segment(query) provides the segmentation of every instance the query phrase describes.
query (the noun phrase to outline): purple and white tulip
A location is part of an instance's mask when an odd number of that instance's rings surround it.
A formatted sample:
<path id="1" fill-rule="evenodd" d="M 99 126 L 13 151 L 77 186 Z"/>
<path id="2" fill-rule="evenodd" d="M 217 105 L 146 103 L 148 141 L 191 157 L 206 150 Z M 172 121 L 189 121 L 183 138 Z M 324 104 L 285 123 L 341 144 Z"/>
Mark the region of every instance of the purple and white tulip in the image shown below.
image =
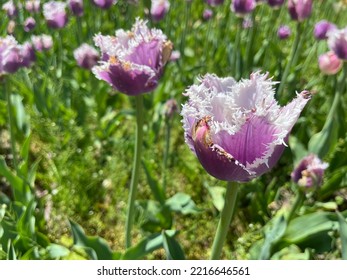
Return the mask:
<path id="1" fill-rule="evenodd" d="M 275 92 L 273 87 L 276 83 L 267 78 L 267 74 L 262 74 L 258 72 L 251 74 L 250 79 L 243 79 L 237 83 L 232 77 L 220 78 L 213 74 L 208 74 L 203 77 L 198 85 L 193 85 L 186 90 L 185 95 L 189 98 L 187 103 L 183 105 L 182 112 L 186 143 L 196 155 L 202 165 L 209 174 L 220 180 L 245 182 L 259 176 L 268 171 L 277 163 L 286 145 L 286 141 L 291 130 L 310 97 L 307 91 L 297 94 L 296 98 L 286 106 L 282 107 L 278 104 L 274 97 Z"/>
<path id="2" fill-rule="evenodd" d="M 179 111 L 179 108 L 177 102 L 174 98 L 170 98 L 172 99 L 167 100 L 164 105 L 164 113 L 165 117 L 169 119 L 172 118 L 175 113 Z"/>
<path id="3" fill-rule="evenodd" d="M 18 10 L 13 1 L 11 0 L 7 2 L 2 5 L 2 11 L 3 9 L 6 13 L 8 17 L 12 19 L 18 15 Z"/>
<path id="4" fill-rule="evenodd" d="M 314 31 L 314 37 L 318 40 L 324 40 L 328 38 L 328 32 L 333 31 L 331 30 L 337 29 L 336 25 L 335 25 L 332 23 L 325 20 L 321 20 L 315 24 Z"/>
<path id="5" fill-rule="evenodd" d="M 74 51 L 74 57 L 80 67 L 87 69 L 91 69 L 92 67 L 96 65 L 99 59 L 99 54 L 96 49 L 89 45 L 85 43 L 78 48 Z"/>
<path id="6" fill-rule="evenodd" d="M 5 74 L 12 73 L 16 72 L 21 66 L 22 59 L 21 54 L 20 46 L 17 42 L 14 37 L 10 35 L 10 36 L 3 37 L 5 38 L 0 37 L 0 77 Z"/>
<path id="7" fill-rule="evenodd" d="M 287 39 L 291 34 L 291 30 L 289 26 L 283 25 L 281 26 L 280 26 L 277 32 L 278 38 L 282 40 Z"/>
<path id="8" fill-rule="evenodd" d="M 43 52 L 41 51 L 46 51 L 51 49 L 53 45 L 53 40 L 51 36 L 49 35 L 43 34 L 39 36 L 31 36 L 31 40 L 36 51 Z"/>
<path id="9" fill-rule="evenodd" d="M 322 72 L 323 73 L 327 75 L 333 75 L 339 72 L 340 68 L 341 69 L 343 64 L 342 60 L 339 59 L 333 51 L 332 51 L 327 52 L 327 53 L 320 55 L 318 59 L 319 67 Z"/>
<path id="10" fill-rule="evenodd" d="M 231 10 L 237 14 L 242 16 L 246 14 L 250 13 L 255 9 L 256 5 L 256 1 L 254 0 L 233 0 L 231 4 Z"/>
<path id="11" fill-rule="evenodd" d="M 80 17 L 82 16 L 84 12 L 83 5 L 83 0 L 69 0 L 68 2 L 70 10 L 71 10 L 72 14 L 78 17 Z"/>
<path id="12" fill-rule="evenodd" d="M 300 22 L 307 18 L 311 15 L 312 9 L 312 0 L 288 0 L 288 7 L 289 13 L 292 19 Z"/>
<path id="13" fill-rule="evenodd" d="M 207 21 L 212 18 L 213 14 L 213 11 L 210 9 L 204 9 L 203 14 L 203 18 L 206 22 Z"/>
<path id="14" fill-rule="evenodd" d="M 93 0 L 93 3 L 97 6 L 102 9 L 109 9 L 112 5 L 116 4 L 117 0 Z"/>
<path id="15" fill-rule="evenodd" d="M 34 18 L 33 17 L 29 17 L 24 21 L 23 26 L 25 32 L 29 32 L 33 30 L 35 28 L 36 24 L 36 22 Z"/>
<path id="16" fill-rule="evenodd" d="M 40 0 L 27 0 L 25 3 L 25 9 L 30 13 L 39 13 L 40 11 Z"/>
<path id="17" fill-rule="evenodd" d="M 302 159 L 291 175 L 292 180 L 300 186 L 305 188 L 318 187 L 322 185 L 323 180 L 324 172 L 328 165 L 327 163 L 323 162 L 314 154 L 310 154 Z"/>
<path id="18" fill-rule="evenodd" d="M 170 2 L 167 0 L 152 0 L 151 3 L 151 7 L 150 12 L 151 16 L 154 21 L 159 21 L 163 19 L 169 10 L 170 6 Z"/>
<path id="19" fill-rule="evenodd" d="M 29 67 L 36 61 L 36 57 L 34 49 L 32 44 L 28 42 L 27 42 L 22 45 L 22 57 L 23 55 L 22 62 L 22 66 L 25 67 Z"/>
<path id="20" fill-rule="evenodd" d="M 49 2 L 44 4 L 43 7 L 43 14 L 49 27 L 59 29 L 59 28 L 63 28 L 67 23 L 68 19 L 67 14 L 65 8 L 66 8 L 66 4 L 65 2 L 51 1 Z"/>
<path id="21" fill-rule="evenodd" d="M 110 84 L 115 89 L 128 95 L 137 95 L 149 92 L 155 89 L 162 74 L 164 66 L 170 58 L 172 49 L 172 44 L 162 32 L 161 30 L 148 28 L 145 21 L 138 19 L 130 31 L 125 31 L 122 29 L 116 31 L 116 36 L 110 36 L 96 35 L 94 38 L 95 45 L 100 48 L 102 54 L 101 58 L 100 65 L 93 67 L 92 71 L 98 79 L 103 80 Z"/>
<path id="22" fill-rule="evenodd" d="M 328 33 L 328 45 L 329 47 L 337 56 L 339 58 L 346 61 L 347 59 L 347 27 L 343 28 L 345 29 L 337 29 L 333 30 Z"/>

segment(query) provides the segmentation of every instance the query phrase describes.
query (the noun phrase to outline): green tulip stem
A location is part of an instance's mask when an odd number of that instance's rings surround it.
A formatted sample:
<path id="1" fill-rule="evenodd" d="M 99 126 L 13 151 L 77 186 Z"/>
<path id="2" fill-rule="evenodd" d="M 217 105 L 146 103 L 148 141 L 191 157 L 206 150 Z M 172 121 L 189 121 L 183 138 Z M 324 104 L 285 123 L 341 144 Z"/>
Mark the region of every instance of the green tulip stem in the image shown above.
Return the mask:
<path id="1" fill-rule="evenodd" d="M 8 82 L 5 78 L 4 82 L 4 86 L 5 90 L 8 115 L 8 122 L 10 137 L 11 147 L 11 151 L 13 159 L 13 166 L 17 173 L 18 173 L 18 166 L 16 148 L 15 140 L 14 127 L 13 120 L 14 118 L 11 103 L 11 96 L 8 84 Z"/>
<path id="2" fill-rule="evenodd" d="M 212 250 L 210 260 L 219 260 L 222 250 L 227 234 L 231 221 L 233 215 L 235 210 L 236 201 L 238 190 L 238 183 L 228 182 L 225 197 L 225 202 L 215 236 L 212 247 Z"/>
<path id="3" fill-rule="evenodd" d="M 293 205 L 288 214 L 287 219 L 287 223 L 289 223 L 296 213 L 297 211 L 302 205 L 304 201 L 305 195 L 303 191 L 299 189 L 298 190 L 298 191 L 295 198 Z"/>
<path id="4" fill-rule="evenodd" d="M 134 156 L 133 166 L 128 201 L 128 205 L 126 225 L 126 248 L 131 247 L 131 235 L 132 227 L 134 222 L 135 202 L 137 188 L 139 177 L 139 169 L 141 162 L 141 156 L 143 140 L 143 95 L 139 95 L 135 97 L 136 103 L 136 121 L 137 119 L 136 128 Z"/>
<path id="5" fill-rule="evenodd" d="M 163 162 L 163 177 L 162 186 L 164 194 L 166 192 L 167 174 L 168 161 L 170 152 L 170 147 L 171 129 L 171 119 L 169 118 L 167 118 L 165 122 L 165 144 Z"/>

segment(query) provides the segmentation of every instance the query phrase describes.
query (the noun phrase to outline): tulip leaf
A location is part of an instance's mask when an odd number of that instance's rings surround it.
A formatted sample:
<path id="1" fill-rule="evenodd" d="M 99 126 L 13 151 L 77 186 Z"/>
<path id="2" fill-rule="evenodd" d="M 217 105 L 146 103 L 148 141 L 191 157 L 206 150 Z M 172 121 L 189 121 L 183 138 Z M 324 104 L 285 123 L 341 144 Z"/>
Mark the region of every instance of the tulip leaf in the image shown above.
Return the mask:
<path id="1" fill-rule="evenodd" d="M 18 201 L 23 201 L 22 198 L 22 188 L 23 180 L 21 179 L 13 173 L 7 165 L 5 160 L 0 154 L 0 175 L 4 176 L 10 184 L 12 186 L 15 198 Z"/>
<path id="2" fill-rule="evenodd" d="M 265 231 L 265 239 L 259 255 L 259 259 L 264 260 L 268 259 L 270 258 L 272 249 L 275 244 L 281 239 L 285 232 L 287 227 L 287 222 L 283 214 L 282 216 L 276 217 L 275 216 L 272 227 L 270 227 L 270 229 Z"/>
<path id="3" fill-rule="evenodd" d="M 26 243 L 27 238 L 34 239 L 36 239 L 35 234 L 35 219 L 34 212 L 37 204 L 35 200 L 34 199 L 29 202 L 29 203 L 25 210 L 19 219 L 17 223 L 17 230 L 20 236 L 23 237 L 24 243 Z M 30 244 L 27 245 L 30 247 Z"/>
<path id="4" fill-rule="evenodd" d="M 289 246 L 288 246 L 277 252 L 271 257 L 271 260 L 309 260 L 310 258 L 310 253 L 308 249 L 307 249 L 303 252 L 301 252 L 300 248 L 297 246 L 293 244 Z"/>
<path id="5" fill-rule="evenodd" d="M 73 237 L 73 241 L 75 246 L 83 248 L 91 259 L 96 260 L 110 260 L 113 258 L 113 254 L 107 243 L 103 238 L 99 237 L 92 237 L 86 236 L 84 231 L 81 226 L 74 222 L 70 220 L 70 224 L 72 232 Z"/>
<path id="6" fill-rule="evenodd" d="M 347 186 L 347 166 L 342 166 L 344 167 L 337 168 L 329 177 L 326 181 L 324 185 L 319 189 L 319 195 L 323 198 L 327 197 L 328 196 L 334 192 Z"/>
<path id="7" fill-rule="evenodd" d="M 129 248 L 124 254 L 122 258 L 124 260 L 137 260 L 142 258 L 153 251 L 163 247 L 163 242 L 164 242 L 162 233 L 156 233 L 148 236 L 142 240 L 137 244 L 134 246 Z M 165 233 L 170 237 L 171 237 L 175 236 L 176 232 L 175 230 L 166 230 Z"/>
<path id="8" fill-rule="evenodd" d="M 46 250 L 48 254 L 51 259 L 60 259 L 69 255 L 70 254 L 70 250 L 67 248 L 61 245 L 56 244 L 52 243 L 46 249 Z"/>
<path id="9" fill-rule="evenodd" d="M 296 244 L 301 247 L 306 247 L 315 249 L 317 253 L 325 252 L 331 250 L 332 242 L 332 238 L 329 234 L 330 231 L 338 230 L 338 216 L 334 213 L 321 211 L 304 215 L 296 218 L 291 221 L 287 228 L 287 230 L 282 239 L 283 244 Z M 347 211 L 342 213 L 343 216 L 347 216 Z"/>
<path id="10" fill-rule="evenodd" d="M 342 259 L 347 260 L 347 223 L 345 217 L 344 218 L 340 212 L 337 212 L 338 219 L 339 223 L 339 228 L 340 236 L 342 247 Z"/>
<path id="11" fill-rule="evenodd" d="M 212 198 L 212 202 L 215 208 L 220 212 L 222 211 L 224 206 L 225 200 L 224 196 L 225 196 L 226 189 L 225 187 L 221 187 L 215 186 L 217 187 L 211 187 L 207 186 L 207 189 Z"/>
<path id="12" fill-rule="evenodd" d="M 17 257 L 15 249 L 13 243 L 11 239 L 8 240 L 7 249 L 7 260 L 17 260 Z"/>
<path id="13" fill-rule="evenodd" d="M 297 137 L 291 135 L 289 138 L 289 145 L 291 150 L 293 154 L 294 160 L 294 165 L 297 165 L 303 157 L 305 157 L 307 154 L 308 153 L 305 147 L 299 140 Z"/>
<path id="14" fill-rule="evenodd" d="M 30 123 L 28 117 L 25 112 L 24 106 L 22 102 L 22 98 L 23 99 L 20 95 L 16 94 L 11 94 L 11 103 L 13 108 L 15 112 L 15 117 L 17 128 L 24 134 L 22 135 L 28 136 L 28 135 L 30 131 Z"/>
<path id="15" fill-rule="evenodd" d="M 171 211 L 182 213 L 184 215 L 191 214 L 195 214 L 199 212 L 199 210 L 196 206 L 194 202 L 188 194 L 182 193 L 176 193 L 175 195 L 168 199 L 165 203 L 165 205 L 169 207 Z"/>
<path id="16" fill-rule="evenodd" d="M 169 207 L 165 205 L 161 205 L 156 201 L 150 200 L 142 201 L 138 202 L 139 207 L 141 207 L 139 221 L 142 229 L 148 232 L 159 232 L 165 229 L 171 228 L 172 224 L 172 215 Z"/>
<path id="17" fill-rule="evenodd" d="M 333 150 L 338 140 L 339 124 L 339 111 L 341 111 L 341 101 L 340 94 L 336 94 L 332 105 L 328 115 L 325 123 L 321 131 L 312 136 L 309 142 L 308 146 L 308 150 L 312 153 L 316 154 L 320 158 L 322 158 L 331 151 Z"/>
<path id="18" fill-rule="evenodd" d="M 164 231 L 162 233 L 164 249 L 165 249 L 167 255 L 167 259 L 170 260 L 184 260 L 185 258 L 184 253 L 180 245 L 175 239 L 174 237 L 170 236 Z"/>
<path id="19" fill-rule="evenodd" d="M 325 156 L 335 145 L 337 141 L 338 133 L 338 122 L 332 120 L 328 120 L 322 131 L 318 132 L 317 134 L 313 135 L 309 142 L 309 151 L 317 155 L 321 158 Z"/>

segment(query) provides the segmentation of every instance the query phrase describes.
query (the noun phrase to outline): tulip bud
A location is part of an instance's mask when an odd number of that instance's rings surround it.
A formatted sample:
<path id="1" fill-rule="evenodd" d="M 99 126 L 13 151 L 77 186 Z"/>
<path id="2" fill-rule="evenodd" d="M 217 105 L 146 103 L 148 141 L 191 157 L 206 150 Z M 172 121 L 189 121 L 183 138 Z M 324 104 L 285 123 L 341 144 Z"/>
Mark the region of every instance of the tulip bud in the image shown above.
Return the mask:
<path id="1" fill-rule="evenodd" d="M 345 28 L 340 30 L 336 29 L 337 30 L 331 30 L 328 34 L 328 45 L 331 51 L 332 50 L 337 56 L 337 57 L 343 60 L 347 60 L 347 27 Z"/>
<path id="2" fill-rule="evenodd" d="M 283 40 L 288 38 L 291 34 L 291 30 L 289 26 L 280 26 L 278 30 L 277 34 L 279 38 L 279 39 Z"/>
<path id="3" fill-rule="evenodd" d="M 324 54 L 320 55 L 318 60 L 319 64 L 319 67 L 322 72 L 327 75 L 333 75 L 337 73 L 342 67 L 343 63 L 342 60 L 339 59 L 334 52 L 330 51 L 329 52 Z"/>
<path id="4" fill-rule="evenodd" d="M 213 11 L 209 9 L 205 9 L 203 12 L 203 18 L 206 22 L 207 21 L 212 18 L 213 14 Z"/>
<path id="5" fill-rule="evenodd" d="M 237 14 L 242 16 L 248 13 L 250 13 L 255 9 L 256 5 L 256 4 L 255 0 L 233 0 L 231 6 L 231 10 Z"/>
<path id="6" fill-rule="evenodd" d="M 63 2 L 51 1 L 49 2 L 44 4 L 43 7 L 43 13 L 46 20 L 48 26 L 52 28 L 62 28 L 66 25 L 68 20 L 66 10 L 65 12 L 66 5 L 67 4 Z"/>
<path id="7" fill-rule="evenodd" d="M 151 11 L 150 9 L 151 16 L 154 21 L 159 21 L 163 19 L 167 13 L 170 7 L 170 2 L 167 0 L 152 0 L 151 5 Z"/>
<path id="8" fill-rule="evenodd" d="M 325 20 L 323 20 L 316 23 L 314 30 L 314 37 L 318 40 L 322 40 L 327 39 L 328 36 L 327 35 L 329 31 L 336 29 L 336 25 L 333 24 Z"/>
<path id="9" fill-rule="evenodd" d="M 69 7 L 73 15 L 78 16 L 76 17 L 80 17 L 82 16 L 84 11 L 83 8 L 83 0 L 69 0 L 68 5 L 69 3 Z"/>
<path id="10" fill-rule="evenodd" d="M 323 181 L 324 171 L 328 166 L 328 164 L 321 161 L 315 154 L 310 154 L 302 159 L 298 166 L 294 170 L 291 175 L 292 180 L 296 183 L 301 187 L 305 188 L 305 190 L 313 187 L 317 187 L 321 186 Z"/>
<path id="11" fill-rule="evenodd" d="M 36 22 L 34 18 L 30 17 L 28 17 L 24 22 L 24 30 L 25 32 L 29 32 L 33 30 L 35 28 L 36 24 Z"/>
<path id="12" fill-rule="evenodd" d="M 288 0 L 288 8 L 290 15 L 293 20 L 302 21 L 310 16 L 312 11 L 312 0 Z"/>
<path id="13" fill-rule="evenodd" d="M 83 68 L 88 69 L 90 69 L 97 64 L 99 58 L 99 54 L 96 49 L 87 44 L 84 43 L 78 48 L 74 51 L 74 57 L 76 60 L 78 65 Z"/>

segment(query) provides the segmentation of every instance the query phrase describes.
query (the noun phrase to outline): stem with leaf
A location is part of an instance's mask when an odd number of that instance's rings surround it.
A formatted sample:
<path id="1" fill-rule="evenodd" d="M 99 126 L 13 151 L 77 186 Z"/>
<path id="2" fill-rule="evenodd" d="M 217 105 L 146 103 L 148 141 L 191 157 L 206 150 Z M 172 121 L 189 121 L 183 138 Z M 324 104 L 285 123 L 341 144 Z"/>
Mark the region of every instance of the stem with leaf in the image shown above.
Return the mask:
<path id="1" fill-rule="evenodd" d="M 287 219 L 287 223 L 291 222 L 290 221 L 294 216 L 299 208 L 302 206 L 305 196 L 304 192 L 302 190 L 298 189 L 297 192 L 294 202 L 294 203 L 291 208 L 288 214 Z"/>
<path id="2" fill-rule="evenodd" d="M 139 176 L 139 169 L 141 162 L 141 158 L 143 139 L 143 95 L 139 95 L 135 97 L 136 103 L 136 131 L 135 140 L 134 157 L 132 175 L 131 179 L 129 196 L 128 201 L 128 205 L 126 225 L 126 248 L 131 247 L 131 235 L 132 227 L 134 222 L 135 206 L 135 201 Z"/>
<path id="3" fill-rule="evenodd" d="M 211 255 L 210 259 L 215 260 L 219 259 L 221 254 L 222 250 L 232 218 L 235 210 L 237 194 L 238 190 L 238 183 L 228 182 L 225 197 L 225 202 L 217 229 L 215 237 L 213 242 Z"/>

